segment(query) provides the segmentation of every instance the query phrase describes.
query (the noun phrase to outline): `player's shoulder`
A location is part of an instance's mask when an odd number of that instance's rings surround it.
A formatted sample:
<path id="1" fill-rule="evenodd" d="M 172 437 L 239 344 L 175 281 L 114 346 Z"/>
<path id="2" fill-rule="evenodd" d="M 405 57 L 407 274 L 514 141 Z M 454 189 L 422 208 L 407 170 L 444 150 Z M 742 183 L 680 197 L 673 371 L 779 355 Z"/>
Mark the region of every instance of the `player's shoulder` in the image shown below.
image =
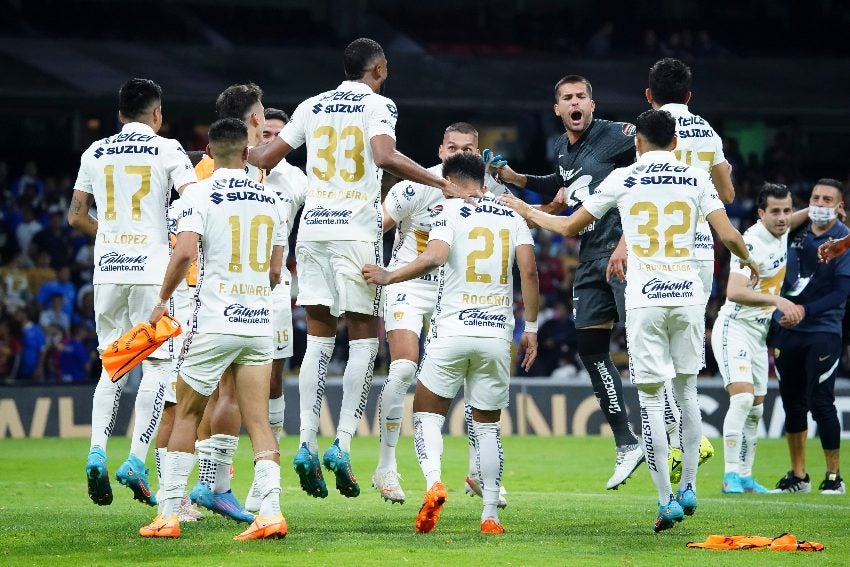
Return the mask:
<path id="1" fill-rule="evenodd" d="M 636 133 L 636 128 L 634 124 L 627 122 L 618 122 L 593 118 L 593 128 L 592 132 L 597 132 L 597 136 L 609 138 L 634 138 Z"/>

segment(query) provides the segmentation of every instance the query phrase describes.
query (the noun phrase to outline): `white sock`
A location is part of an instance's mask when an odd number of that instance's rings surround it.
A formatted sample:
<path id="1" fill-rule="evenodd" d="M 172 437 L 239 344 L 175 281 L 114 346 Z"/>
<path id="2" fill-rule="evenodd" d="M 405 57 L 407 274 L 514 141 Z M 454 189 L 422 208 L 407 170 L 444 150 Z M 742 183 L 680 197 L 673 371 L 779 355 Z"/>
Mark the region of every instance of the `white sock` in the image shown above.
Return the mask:
<path id="1" fill-rule="evenodd" d="M 742 445 L 742 434 L 747 417 L 752 407 L 754 397 L 752 393 L 740 393 L 731 396 L 728 409 L 723 422 L 724 458 L 725 472 L 741 473 L 740 468 Z"/>
<path id="2" fill-rule="evenodd" d="M 176 452 L 167 452 L 164 459 L 164 473 L 163 484 L 160 490 L 160 495 L 162 499 L 160 506 L 161 513 L 166 518 L 178 514 L 181 500 L 186 491 L 188 478 L 194 466 L 195 455 L 190 453 Z"/>
<path id="3" fill-rule="evenodd" d="M 764 407 L 762 403 L 758 405 L 753 405 L 746 418 L 743 429 L 742 434 L 743 439 L 742 446 L 740 470 L 739 474 L 743 477 L 747 477 L 752 476 L 752 470 L 758 442 L 758 427 L 764 412 Z"/>
<path id="4" fill-rule="evenodd" d="M 211 439 L 197 440 L 195 446 L 198 462 L 198 466 L 199 472 L 198 477 L 198 481 L 209 487 L 213 486 L 215 479 L 215 465 L 211 458 Z"/>
<path id="5" fill-rule="evenodd" d="M 442 415 L 426 412 L 414 412 L 414 440 L 418 460 L 426 481 L 426 490 L 430 488 L 434 482 L 441 480 L 441 459 L 443 448 L 442 427 L 446 418 Z"/>
<path id="6" fill-rule="evenodd" d="M 473 427 L 472 406 L 465 402 L 464 407 L 464 417 L 468 441 L 469 456 L 468 475 L 470 478 L 477 477 L 479 473 L 478 464 L 478 450 L 475 432 Z"/>
<path id="7" fill-rule="evenodd" d="M 300 437 L 299 444 L 306 443 L 311 453 L 316 453 L 318 449 L 316 438 L 318 433 L 320 415 L 326 380 L 328 365 L 332 357 L 335 343 L 335 337 L 322 337 L 307 335 L 307 341 L 306 348 L 299 374 Z"/>
<path id="8" fill-rule="evenodd" d="M 254 482 L 262 499 L 259 512 L 259 516 L 266 518 L 273 516 L 280 512 L 280 495 L 281 491 L 280 480 L 280 465 L 271 460 L 263 459 L 255 462 L 255 475 Z"/>
<path id="9" fill-rule="evenodd" d="M 499 495 L 504 462 L 503 450 L 500 433 L 500 423 L 485 423 L 473 422 L 473 429 L 478 449 L 478 472 L 481 484 L 484 505 L 481 517 L 482 521 L 493 517 L 498 523 L 498 511 Z"/>
<path id="10" fill-rule="evenodd" d="M 673 383 L 675 395 L 681 409 L 681 429 L 682 471 L 681 481 L 679 485 L 680 489 L 684 489 L 689 485 L 696 492 L 696 482 L 699 457 L 699 451 L 702 435 L 702 427 L 701 412 L 699 407 L 697 391 L 697 374 L 677 374 Z"/>
<path id="11" fill-rule="evenodd" d="M 664 403 L 663 384 L 655 385 L 639 385 L 638 391 L 640 404 L 642 429 L 643 433 L 642 441 L 647 465 L 653 482 L 657 490 L 659 503 L 667 503 L 672 493 L 668 463 L 669 448 L 664 419 Z"/>
<path id="12" fill-rule="evenodd" d="M 340 448 L 344 451 L 349 452 L 351 439 L 356 431 L 357 425 L 365 409 L 372 381 L 374 364 L 380 343 L 377 338 L 371 339 L 349 340 L 349 358 L 343 374 L 343 396 L 337 433 Z"/>
<path id="13" fill-rule="evenodd" d="M 414 380 L 417 367 L 415 361 L 400 359 L 390 363 L 387 379 L 382 389 L 379 401 L 380 429 L 380 445 L 378 469 L 397 470 L 396 448 L 400 434 L 401 424 L 403 416 L 405 395 Z"/>
<path id="14" fill-rule="evenodd" d="M 106 451 L 108 439 L 114 427 L 122 390 L 128 379 L 127 374 L 115 383 L 110 380 L 108 375 L 104 369 L 93 393 L 91 441 L 91 448 L 98 447 Z"/>
<path id="15" fill-rule="evenodd" d="M 664 394 L 664 413 L 665 427 L 667 432 L 669 445 L 673 448 L 681 448 L 680 437 L 680 426 L 681 412 L 673 393 L 672 385 L 669 381 L 665 383 Z"/>
<path id="16" fill-rule="evenodd" d="M 160 497 L 160 491 L 162 491 L 164 470 L 164 461 L 167 450 L 166 448 L 155 448 L 155 465 L 158 483 L 157 482 L 158 490 L 157 492 L 158 512 L 162 512 L 162 501 Z"/>
<path id="17" fill-rule="evenodd" d="M 283 432 L 283 426 L 285 405 L 285 401 L 283 392 L 279 398 L 269 399 L 269 422 L 273 433 L 279 444 L 279 442 Z"/>
<path id="18" fill-rule="evenodd" d="M 224 493 L 230 490 L 230 483 L 231 479 L 230 474 L 233 457 L 237 449 L 239 438 L 234 436 L 222 434 L 215 434 L 210 437 L 211 459 L 214 465 L 214 481 L 211 487 L 212 491 L 216 493 Z"/>
<path id="19" fill-rule="evenodd" d="M 173 368 L 172 361 L 168 359 L 148 359 L 142 362 L 142 377 L 136 397 L 135 404 L 135 414 L 130 453 L 145 462 L 151 441 L 154 440 L 161 418 L 164 407 L 165 393 L 168 383 L 169 375 Z"/>

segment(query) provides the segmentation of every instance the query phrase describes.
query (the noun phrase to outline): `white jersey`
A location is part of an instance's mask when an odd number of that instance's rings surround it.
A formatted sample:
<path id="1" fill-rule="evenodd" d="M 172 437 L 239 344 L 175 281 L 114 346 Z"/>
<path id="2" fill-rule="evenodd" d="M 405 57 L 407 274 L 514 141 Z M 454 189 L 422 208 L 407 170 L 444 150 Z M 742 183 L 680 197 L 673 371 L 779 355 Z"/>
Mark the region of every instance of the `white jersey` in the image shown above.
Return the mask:
<path id="1" fill-rule="evenodd" d="M 280 199 L 287 204 L 289 209 L 288 222 L 288 230 L 292 231 L 297 213 L 304 204 L 307 190 L 307 176 L 297 167 L 290 164 L 283 158 L 267 175 L 263 184 L 276 192 Z"/>
<path id="2" fill-rule="evenodd" d="M 298 241 L 329 241 L 350 240 L 376 242 L 382 239 L 381 184 L 382 171 L 373 160 L 370 139 L 379 135 L 387 135 L 394 139 L 397 110 L 393 101 L 372 91 L 370 87 L 361 82 L 345 81 L 335 89 L 307 99 L 299 105 L 279 135 L 292 149 L 307 143 L 307 165 L 308 189 L 298 235 Z"/>
<path id="3" fill-rule="evenodd" d="M 142 284 L 155 285 L 161 283 L 168 263 L 169 247 L 167 224 L 167 208 L 172 185 L 176 188 L 198 180 L 186 153 L 177 141 L 160 137 L 146 124 L 134 122 L 124 125 L 120 133 L 95 142 L 83 153 L 75 188 L 93 195 L 97 211 L 98 227 L 95 242 L 93 284 Z"/>
<path id="4" fill-rule="evenodd" d="M 499 338 L 511 341 L 514 327 L 512 270 L 516 248 L 522 245 L 533 245 L 533 239 L 525 221 L 517 214 L 497 201 L 489 192 L 473 206 L 460 199 L 450 199 L 434 206 L 429 240 L 442 240 L 451 246 L 448 258 L 439 271 L 437 300 L 431 326 L 432 338 L 454 336 Z"/>
<path id="5" fill-rule="evenodd" d="M 616 205 L 619 210 L 628 252 L 628 271 L 626 287 L 626 310 L 654 306 L 677 306 L 701 304 L 705 302 L 703 286 L 699 273 L 700 266 L 694 254 L 696 221 L 700 213 L 707 215 L 723 206 L 707 173 L 703 170 L 679 163 L 671 151 L 649 151 L 640 156 L 635 164 L 614 170 L 598 187 L 596 192 L 584 201 L 584 206 L 595 218 L 602 218 L 606 212 Z"/>
<path id="6" fill-rule="evenodd" d="M 786 270 L 788 231 L 779 238 L 770 233 L 759 220 L 743 234 L 747 247 L 758 266 L 760 277 L 754 291 L 764 294 L 776 295 L 780 293 L 784 281 Z M 732 319 L 753 321 L 764 325 L 766 331 L 775 307 L 771 306 L 745 306 L 727 299 L 721 309 L 719 313 Z M 749 279 L 750 273 L 749 268 L 741 268 L 738 258 L 733 255 L 730 264 L 730 274 L 734 273 L 743 275 Z"/>
<path id="7" fill-rule="evenodd" d="M 710 173 L 713 166 L 724 163 L 726 159 L 723 152 L 722 140 L 707 121 L 700 116 L 692 114 L 686 104 L 669 103 L 659 108 L 668 112 L 676 119 L 676 126 L 677 145 L 674 151 L 677 160 Z M 697 224 L 696 247 L 696 259 L 710 261 L 714 261 L 714 253 L 713 236 L 704 214 L 700 214 Z"/>
<path id="8" fill-rule="evenodd" d="M 276 195 L 262 185 L 251 180 L 242 169 L 222 169 L 215 170 L 212 176 L 185 191 L 181 199 L 183 208 L 176 232 L 192 231 L 200 235 L 196 305 L 192 326 L 194 332 L 229 334 L 245 336 L 272 336 L 271 295 L 269 271 L 273 245 L 283 245 L 286 239 L 286 212 Z"/>

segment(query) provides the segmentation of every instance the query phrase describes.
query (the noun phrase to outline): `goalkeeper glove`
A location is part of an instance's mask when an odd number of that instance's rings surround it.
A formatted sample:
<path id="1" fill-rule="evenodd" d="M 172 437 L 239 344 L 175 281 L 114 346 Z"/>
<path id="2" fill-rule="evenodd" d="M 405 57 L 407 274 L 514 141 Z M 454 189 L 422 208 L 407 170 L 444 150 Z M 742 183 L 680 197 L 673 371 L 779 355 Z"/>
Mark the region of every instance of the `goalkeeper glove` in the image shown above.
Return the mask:
<path id="1" fill-rule="evenodd" d="M 504 157 L 499 154 L 495 154 L 493 151 L 488 148 L 483 151 L 482 155 L 485 165 L 488 169 L 490 168 L 499 169 L 507 165 L 508 161 Z"/>

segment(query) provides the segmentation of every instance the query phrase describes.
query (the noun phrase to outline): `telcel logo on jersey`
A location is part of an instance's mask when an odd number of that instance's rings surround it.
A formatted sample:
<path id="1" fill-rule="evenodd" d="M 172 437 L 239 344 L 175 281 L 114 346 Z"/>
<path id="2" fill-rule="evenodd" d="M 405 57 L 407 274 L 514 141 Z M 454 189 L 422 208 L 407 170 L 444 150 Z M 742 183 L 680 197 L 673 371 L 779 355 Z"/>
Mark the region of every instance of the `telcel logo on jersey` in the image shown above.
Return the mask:
<path id="1" fill-rule="evenodd" d="M 465 326 L 492 327 L 500 329 L 506 329 L 507 325 L 507 316 L 503 314 L 492 313 L 488 313 L 479 309 L 466 309 L 459 312 L 458 318 Z"/>
<path id="2" fill-rule="evenodd" d="M 694 282 L 690 281 L 676 281 L 662 280 L 658 278 L 653 278 L 643 285 L 642 292 L 648 299 L 686 298 L 693 297 L 693 290 Z"/>
<path id="3" fill-rule="evenodd" d="M 259 324 L 270 323 L 270 310 L 267 308 L 250 308 L 238 303 L 227 305 L 223 312 L 224 316 L 227 317 L 229 322 L 240 323 Z"/>
<path id="4" fill-rule="evenodd" d="M 102 272 L 111 271 L 144 271 L 148 256 L 144 255 L 130 256 L 115 252 L 108 252 L 100 257 L 98 261 L 98 267 Z"/>
<path id="5" fill-rule="evenodd" d="M 317 207 L 309 211 L 306 211 L 303 216 L 303 222 L 307 225 L 332 225 L 349 224 L 352 210 L 337 210 L 327 209 L 323 207 Z"/>

